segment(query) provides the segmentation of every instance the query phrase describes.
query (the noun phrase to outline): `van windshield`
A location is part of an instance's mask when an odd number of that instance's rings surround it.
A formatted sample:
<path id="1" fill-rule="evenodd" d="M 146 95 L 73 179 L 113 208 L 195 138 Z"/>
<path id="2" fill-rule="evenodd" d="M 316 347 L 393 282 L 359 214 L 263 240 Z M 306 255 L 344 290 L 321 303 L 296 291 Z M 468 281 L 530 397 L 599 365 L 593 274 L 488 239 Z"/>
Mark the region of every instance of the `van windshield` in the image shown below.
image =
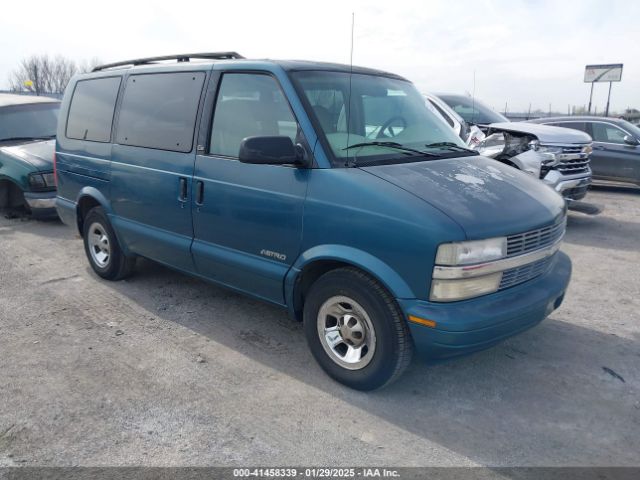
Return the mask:
<path id="1" fill-rule="evenodd" d="M 306 98 L 310 107 L 310 112 L 330 148 L 337 166 L 344 165 L 351 159 L 357 159 L 357 164 L 367 164 L 403 162 L 473 154 L 465 149 L 462 140 L 432 111 L 425 105 L 425 100 L 409 81 L 384 76 L 324 71 L 299 71 L 292 74 L 295 82 Z"/>
<path id="2" fill-rule="evenodd" d="M 496 112 L 486 105 L 477 99 L 461 95 L 438 95 L 440 99 L 446 103 L 468 123 L 484 125 L 494 123 L 511 122 L 506 117 Z"/>

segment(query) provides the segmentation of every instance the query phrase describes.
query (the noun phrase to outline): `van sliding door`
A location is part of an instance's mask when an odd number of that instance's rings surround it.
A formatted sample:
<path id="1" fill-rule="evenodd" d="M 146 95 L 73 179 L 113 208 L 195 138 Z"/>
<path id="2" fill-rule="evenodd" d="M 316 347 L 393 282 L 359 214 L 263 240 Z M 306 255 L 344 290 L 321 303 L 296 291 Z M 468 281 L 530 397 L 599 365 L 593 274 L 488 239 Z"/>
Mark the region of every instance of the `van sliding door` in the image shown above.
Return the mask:
<path id="1" fill-rule="evenodd" d="M 134 253 L 189 272 L 194 269 L 190 251 L 193 234 L 191 210 L 191 191 L 195 153 L 194 134 L 198 109 L 206 76 L 204 72 L 137 73 L 128 77 L 117 121 L 115 141 L 112 152 L 111 197 L 115 216 L 112 220 L 123 240 Z"/>

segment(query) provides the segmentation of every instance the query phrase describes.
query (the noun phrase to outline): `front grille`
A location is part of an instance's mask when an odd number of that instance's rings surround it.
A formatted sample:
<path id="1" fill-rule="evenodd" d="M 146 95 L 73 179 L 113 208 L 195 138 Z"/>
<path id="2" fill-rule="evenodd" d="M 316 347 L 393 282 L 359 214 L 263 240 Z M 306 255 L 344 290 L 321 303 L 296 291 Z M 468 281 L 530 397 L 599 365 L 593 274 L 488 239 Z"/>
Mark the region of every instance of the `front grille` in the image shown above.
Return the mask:
<path id="1" fill-rule="evenodd" d="M 566 227 L 566 216 L 561 221 L 553 225 L 507 237 L 507 257 L 512 257 L 525 254 L 551 246 L 558 242 L 564 235 Z M 521 266 L 504 271 L 499 288 L 501 290 L 523 283 L 536 277 L 546 272 L 554 256 L 553 255 L 537 261 Z"/>
<path id="2" fill-rule="evenodd" d="M 563 153 L 570 154 L 578 154 L 582 153 L 583 146 L 568 146 L 566 147 L 562 147 L 562 149 Z"/>
<path id="3" fill-rule="evenodd" d="M 582 153 L 582 146 L 571 146 L 569 147 L 562 147 L 562 154 L 559 154 L 560 159 L 559 163 L 551 167 L 551 169 L 556 169 L 564 175 L 570 175 L 588 172 L 590 161 L 588 153 Z"/>
<path id="4" fill-rule="evenodd" d="M 590 160 L 588 158 L 581 160 L 568 160 L 560 162 L 556 167 L 556 169 L 565 175 L 571 175 L 580 173 L 584 173 L 588 171 L 589 167 Z"/>
<path id="5" fill-rule="evenodd" d="M 524 254 L 532 251 L 541 249 L 554 244 L 564 235 L 566 224 L 566 217 L 558 223 L 539 229 L 519 234 L 513 235 L 507 237 L 507 257 L 511 257 Z"/>
<path id="6" fill-rule="evenodd" d="M 527 281 L 536 277 L 546 272 L 554 256 L 550 256 L 533 263 L 504 271 L 499 288 L 500 290 L 508 288 Z"/>

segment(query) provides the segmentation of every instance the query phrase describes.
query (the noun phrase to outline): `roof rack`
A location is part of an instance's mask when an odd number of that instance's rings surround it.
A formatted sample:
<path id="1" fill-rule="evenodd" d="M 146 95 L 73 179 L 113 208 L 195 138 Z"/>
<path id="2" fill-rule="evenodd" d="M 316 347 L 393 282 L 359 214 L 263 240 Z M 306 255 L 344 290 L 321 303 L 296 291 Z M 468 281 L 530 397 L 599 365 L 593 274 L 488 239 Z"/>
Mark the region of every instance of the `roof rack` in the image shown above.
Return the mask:
<path id="1" fill-rule="evenodd" d="M 101 65 L 92 69 L 92 72 L 95 72 L 111 68 L 130 65 L 135 66 L 139 65 L 152 64 L 156 62 L 170 60 L 177 60 L 177 63 L 188 62 L 192 59 L 215 59 L 219 60 L 232 59 L 243 59 L 244 57 L 236 52 L 207 52 L 203 53 L 181 54 L 154 57 L 150 57 L 124 61 Z"/>

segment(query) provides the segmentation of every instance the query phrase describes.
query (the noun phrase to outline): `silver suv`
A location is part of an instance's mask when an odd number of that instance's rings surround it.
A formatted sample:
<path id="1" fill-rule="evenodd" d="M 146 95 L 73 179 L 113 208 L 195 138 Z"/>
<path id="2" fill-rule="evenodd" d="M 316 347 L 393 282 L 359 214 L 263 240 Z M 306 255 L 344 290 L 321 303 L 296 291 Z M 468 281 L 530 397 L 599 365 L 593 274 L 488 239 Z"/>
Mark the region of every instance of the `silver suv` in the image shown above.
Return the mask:
<path id="1" fill-rule="evenodd" d="M 536 176 L 560 193 L 568 203 L 584 198 L 591 183 L 590 155 L 592 150 L 591 137 L 585 133 L 577 130 L 519 122 L 512 122 L 479 101 L 463 95 L 441 94 L 425 94 L 429 104 L 469 145 L 485 156 L 490 157 Z"/>

